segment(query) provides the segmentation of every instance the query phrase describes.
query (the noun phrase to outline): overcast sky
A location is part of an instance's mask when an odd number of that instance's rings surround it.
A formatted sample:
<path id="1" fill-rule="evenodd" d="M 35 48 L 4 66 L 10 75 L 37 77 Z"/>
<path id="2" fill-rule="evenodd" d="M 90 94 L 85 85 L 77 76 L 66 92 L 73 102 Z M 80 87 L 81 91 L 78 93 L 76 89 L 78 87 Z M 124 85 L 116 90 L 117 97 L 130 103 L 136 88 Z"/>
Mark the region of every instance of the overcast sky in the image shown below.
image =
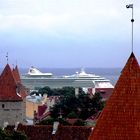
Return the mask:
<path id="1" fill-rule="evenodd" d="M 10 53 L 9 54 L 9 61 L 10 65 L 18 63 L 19 67 L 29 67 L 32 65 L 38 67 L 52 68 L 55 67 L 98 67 L 123 67 L 127 60 L 131 52 L 131 9 L 126 9 L 126 4 L 134 3 L 134 16 L 135 20 L 134 27 L 134 52 L 140 64 L 140 15 L 140 1 L 136 0 L 66 0 L 0 0 L 0 67 L 3 67 L 6 63 L 6 52 Z"/>

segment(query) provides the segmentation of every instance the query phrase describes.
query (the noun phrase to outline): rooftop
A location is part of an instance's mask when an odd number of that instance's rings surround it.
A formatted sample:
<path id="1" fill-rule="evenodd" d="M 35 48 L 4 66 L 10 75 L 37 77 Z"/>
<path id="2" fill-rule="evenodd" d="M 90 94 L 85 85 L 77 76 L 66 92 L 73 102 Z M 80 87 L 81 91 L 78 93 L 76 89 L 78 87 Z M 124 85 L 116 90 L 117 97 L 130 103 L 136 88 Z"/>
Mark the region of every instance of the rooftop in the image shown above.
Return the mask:
<path id="1" fill-rule="evenodd" d="M 53 126 L 43 125 L 20 125 L 19 123 L 17 130 L 22 131 L 24 131 L 27 136 L 30 140 L 88 140 L 88 138 L 91 132 L 91 127 L 75 126 L 64 126 L 62 125 L 58 126 L 58 129 L 55 134 L 52 134 L 53 130 Z M 10 129 L 13 129 L 13 127 L 7 127 L 8 131 Z"/>
<path id="2" fill-rule="evenodd" d="M 7 64 L 4 69 L 1 75 L 0 76 L 0 101 L 22 101 L 22 98 L 24 94 L 25 96 L 25 91 L 21 83 L 21 82 L 17 66 L 15 67 L 17 68 L 13 69 L 13 72 L 11 69 L 9 65 L 10 64 Z"/>
<path id="3" fill-rule="evenodd" d="M 138 140 L 140 137 L 140 86 L 140 68 L 136 58 L 135 57 L 133 53 L 132 53 L 129 58 L 125 66 L 122 71 L 118 81 L 114 89 L 112 94 L 107 102 L 107 103 L 101 114 L 93 131 L 89 139 L 90 140 Z"/>

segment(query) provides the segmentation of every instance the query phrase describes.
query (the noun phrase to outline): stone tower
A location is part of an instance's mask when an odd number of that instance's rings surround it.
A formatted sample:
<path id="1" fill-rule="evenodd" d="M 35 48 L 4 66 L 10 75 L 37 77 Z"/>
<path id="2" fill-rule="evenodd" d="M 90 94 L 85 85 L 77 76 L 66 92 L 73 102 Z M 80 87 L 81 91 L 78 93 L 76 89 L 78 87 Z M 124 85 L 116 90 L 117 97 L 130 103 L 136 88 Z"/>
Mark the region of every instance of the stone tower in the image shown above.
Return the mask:
<path id="1" fill-rule="evenodd" d="M 25 111 L 26 108 L 25 97 L 26 94 L 24 88 L 21 83 L 20 78 L 17 67 L 12 71 L 9 65 L 10 64 L 7 64 L 4 69 L 0 77 L 0 115 L 1 113 L 0 122 L 0 126 L 2 127 L 4 123 L 4 122 L 8 122 L 9 125 L 16 125 L 14 124 L 18 122 L 22 123 L 25 123 L 26 118 Z"/>

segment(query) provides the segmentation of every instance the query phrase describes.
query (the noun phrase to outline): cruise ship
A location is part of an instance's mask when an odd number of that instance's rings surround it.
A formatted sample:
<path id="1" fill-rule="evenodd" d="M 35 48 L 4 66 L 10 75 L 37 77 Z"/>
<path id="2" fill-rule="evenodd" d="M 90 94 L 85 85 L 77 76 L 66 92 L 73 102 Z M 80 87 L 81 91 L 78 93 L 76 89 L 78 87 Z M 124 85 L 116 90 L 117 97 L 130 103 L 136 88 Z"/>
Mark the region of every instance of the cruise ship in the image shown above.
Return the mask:
<path id="1" fill-rule="evenodd" d="M 51 73 L 43 73 L 33 66 L 32 65 L 29 69 L 28 74 L 27 72 L 26 76 L 33 77 L 52 77 L 54 75 Z"/>
<path id="2" fill-rule="evenodd" d="M 76 74 L 71 75 L 57 76 L 53 76 L 53 74 L 51 73 L 46 73 L 40 72 L 37 68 L 33 67 L 31 67 L 28 72 L 27 74 L 21 76 L 22 83 L 28 88 L 31 89 L 33 89 L 48 86 L 51 88 L 59 88 L 71 86 L 70 87 L 78 88 L 80 87 L 84 89 L 85 91 L 94 93 L 95 91 L 99 91 L 103 93 L 108 93 L 109 95 L 112 91 L 114 87 L 111 83 L 110 80 L 105 78 L 98 75 L 86 73 L 84 69 L 80 69 L 82 70 L 79 72 L 74 73 Z"/>

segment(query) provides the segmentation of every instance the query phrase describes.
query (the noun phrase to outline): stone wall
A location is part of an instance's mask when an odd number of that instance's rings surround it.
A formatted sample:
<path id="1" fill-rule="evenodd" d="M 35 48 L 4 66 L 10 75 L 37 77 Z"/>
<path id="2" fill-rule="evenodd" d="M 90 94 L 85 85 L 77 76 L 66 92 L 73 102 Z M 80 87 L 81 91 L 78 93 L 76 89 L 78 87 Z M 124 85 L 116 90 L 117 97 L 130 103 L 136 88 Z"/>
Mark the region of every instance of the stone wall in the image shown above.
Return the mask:
<path id="1" fill-rule="evenodd" d="M 14 125 L 16 122 L 25 123 L 25 118 L 26 120 L 25 115 L 25 102 L 21 101 L 15 102 L 16 101 L 11 102 L 7 101 L 8 102 L 0 102 L 0 115 L 1 113 L 0 120 L 0 126 L 3 127 L 4 122 L 8 122 L 9 125 Z"/>

